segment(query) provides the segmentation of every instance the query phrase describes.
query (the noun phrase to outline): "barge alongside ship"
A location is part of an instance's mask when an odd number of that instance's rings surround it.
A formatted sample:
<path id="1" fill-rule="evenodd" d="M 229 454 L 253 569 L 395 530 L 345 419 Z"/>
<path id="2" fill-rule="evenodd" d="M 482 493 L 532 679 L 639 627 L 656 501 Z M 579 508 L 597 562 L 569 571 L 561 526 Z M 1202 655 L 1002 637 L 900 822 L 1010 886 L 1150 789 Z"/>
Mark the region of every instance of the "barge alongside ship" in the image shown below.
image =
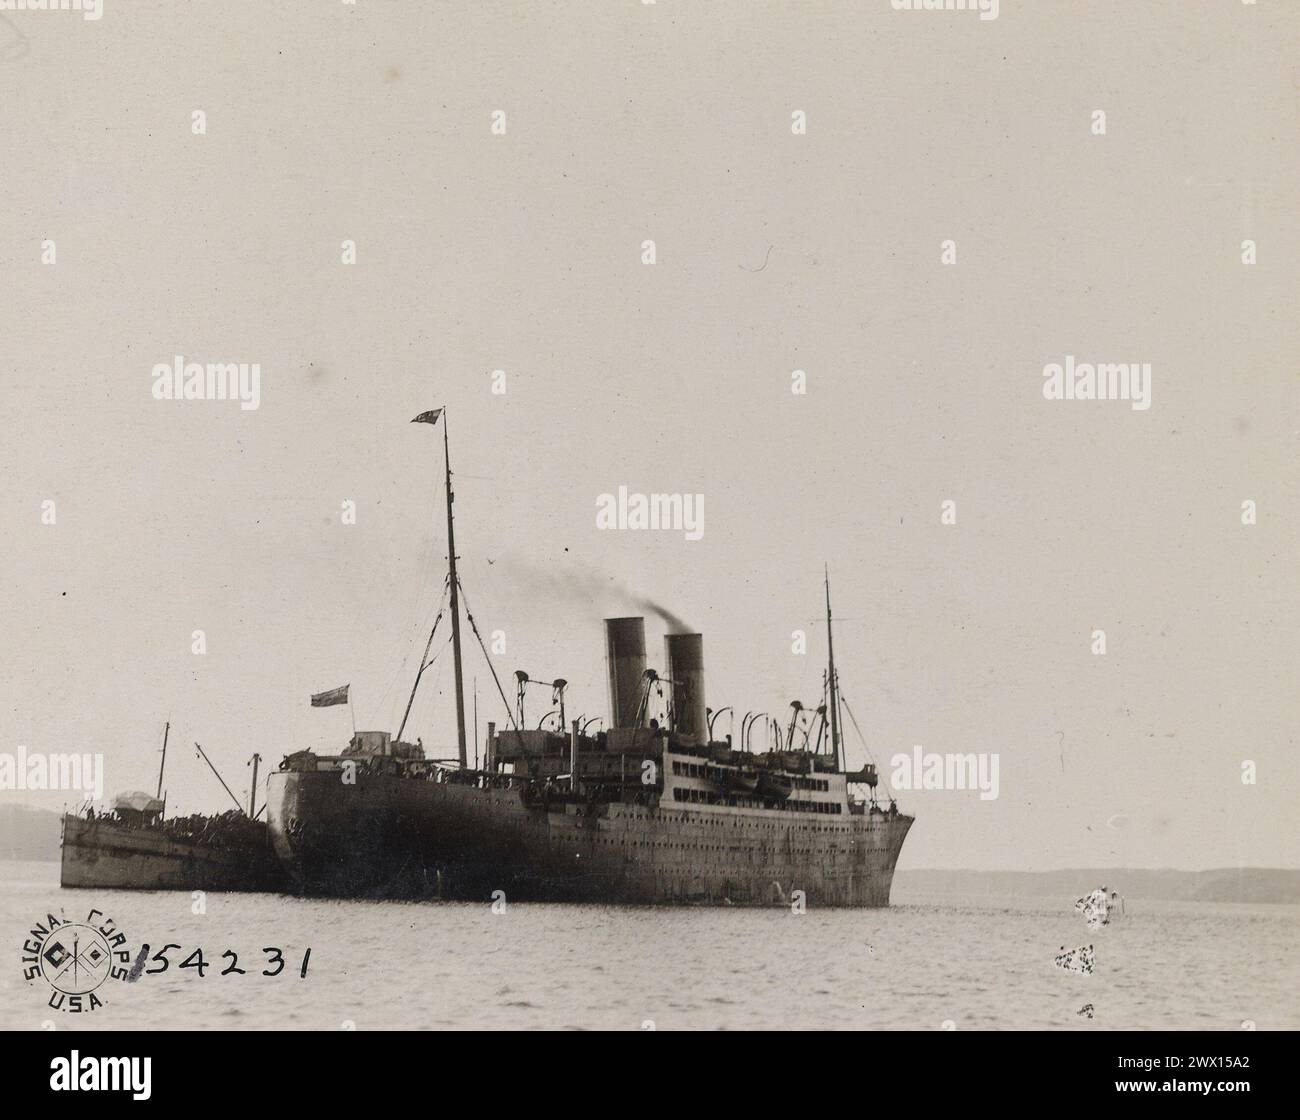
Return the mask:
<path id="1" fill-rule="evenodd" d="M 642 618 L 606 619 L 609 730 L 587 735 L 591 721 L 566 723 L 563 716 L 565 681 L 553 681 L 560 726 L 527 730 L 522 720 L 526 675 L 520 673 L 519 711 L 507 729 L 488 724 L 484 766 L 471 769 L 467 761 L 451 475 L 444 418 L 448 547 L 447 583 L 455 664 L 458 740 L 455 764 L 426 757 L 422 745 L 386 732 L 356 732 L 345 750 L 329 757 L 302 750 L 286 757 L 268 781 L 268 820 L 273 848 L 295 890 L 308 895 L 489 900 L 502 890 L 509 899 L 614 903 L 790 904 L 798 891 L 810 906 L 887 906 L 896 861 L 913 819 L 877 802 L 875 766 L 847 771 L 827 587 L 827 661 L 822 704 L 812 712 L 792 703 L 789 730 L 758 752 L 748 750 L 749 733 L 757 723 L 746 719 L 739 744 L 713 738 L 704 689 L 703 639 L 699 634 L 667 634 L 662 674 L 648 667 Z M 436 424 L 439 410 L 415 418 Z"/>
<path id="2" fill-rule="evenodd" d="M 272 854 L 265 825 L 233 812 L 216 817 L 195 818 L 196 828 L 187 828 L 188 818 L 147 824 L 127 821 L 118 816 L 101 815 L 93 817 L 65 814 L 62 823 L 60 886 L 139 890 L 275 891 L 284 888 L 283 875 Z"/>
<path id="3" fill-rule="evenodd" d="M 156 796 L 138 790 L 117 795 L 110 812 L 66 813 L 62 819 L 60 882 L 62 887 L 142 890 L 279 891 L 286 885 L 282 869 L 272 854 L 268 829 L 250 802 L 248 814 L 240 808 L 220 814 L 166 818 L 163 779 L 170 720 L 165 728 Z M 226 786 L 200 746 L 195 743 L 199 753 Z M 256 759 L 255 754 L 253 787 L 256 791 Z"/>

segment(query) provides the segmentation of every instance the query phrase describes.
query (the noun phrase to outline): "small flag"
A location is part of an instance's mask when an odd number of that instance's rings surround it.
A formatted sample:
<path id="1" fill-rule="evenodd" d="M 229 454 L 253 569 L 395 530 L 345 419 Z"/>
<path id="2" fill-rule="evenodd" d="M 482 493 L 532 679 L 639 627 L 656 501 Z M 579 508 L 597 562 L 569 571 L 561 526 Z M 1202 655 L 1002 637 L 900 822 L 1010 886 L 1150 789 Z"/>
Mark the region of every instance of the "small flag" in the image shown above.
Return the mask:
<path id="1" fill-rule="evenodd" d="M 414 423 L 419 422 L 423 423 L 436 424 L 443 410 L 441 408 L 428 411 L 420 414 L 411 421 Z"/>
<path id="2" fill-rule="evenodd" d="M 317 694 L 311 696 L 311 707 L 324 707 L 348 703 L 348 694 L 350 685 L 345 685 L 340 687 Z"/>

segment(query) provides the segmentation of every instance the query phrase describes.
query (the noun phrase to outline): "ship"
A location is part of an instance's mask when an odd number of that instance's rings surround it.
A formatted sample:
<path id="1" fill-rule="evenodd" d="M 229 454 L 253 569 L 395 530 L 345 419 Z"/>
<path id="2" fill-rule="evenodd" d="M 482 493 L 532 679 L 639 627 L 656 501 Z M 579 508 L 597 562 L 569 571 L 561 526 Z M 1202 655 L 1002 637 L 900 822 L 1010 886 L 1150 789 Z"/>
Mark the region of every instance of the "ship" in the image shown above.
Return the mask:
<path id="1" fill-rule="evenodd" d="M 826 583 L 827 658 L 822 703 L 812 710 L 791 702 L 788 729 L 762 713 L 745 713 L 738 742 L 712 734 L 720 713 L 707 706 L 702 634 L 668 632 L 660 670 L 647 665 L 644 617 L 609 618 L 603 622 L 609 699 L 608 726 L 593 732 L 594 719 L 565 720 L 566 680 L 548 681 L 553 708 L 535 729 L 524 721 L 528 674 L 518 671 L 517 707 L 511 709 L 491 661 L 487 662 L 509 716 L 507 727 L 488 723 L 481 764 L 468 764 L 450 454 L 444 409 L 419 415 L 414 422 L 443 423 L 448 554 L 444 597 L 398 731 L 356 731 L 340 754 L 293 751 L 267 779 L 267 812 L 272 846 L 293 891 L 306 896 L 623 904 L 887 907 L 895 866 L 914 818 L 878 799 L 876 766 L 845 767 L 841 690 L 835 665 L 829 578 Z M 457 753 L 435 758 L 402 737 L 438 625 L 449 609 L 455 673 Z M 751 740 L 761 721 L 763 732 L 757 750 Z"/>
<path id="2" fill-rule="evenodd" d="M 276 891 L 283 887 L 282 872 L 270 849 L 266 826 L 232 810 L 216 816 L 196 816 L 146 822 L 135 810 L 116 808 L 110 813 L 93 815 L 64 814 L 62 828 L 60 883 L 61 887 L 142 890 Z"/>
<path id="3" fill-rule="evenodd" d="M 109 811 L 98 812 L 89 807 L 81 813 L 64 813 L 61 832 L 60 879 L 61 887 L 140 890 L 277 891 L 284 887 L 283 870 L 271 851 L 268 828 L 251 806 L 247 813 L 239 806 L 222 814 L 168 817 L 162 785 L 170 720 L 164 731 L 157 795 L 134 790 L 116 795 Z M 204 760 L 213 765 L 196 743 Z"/>

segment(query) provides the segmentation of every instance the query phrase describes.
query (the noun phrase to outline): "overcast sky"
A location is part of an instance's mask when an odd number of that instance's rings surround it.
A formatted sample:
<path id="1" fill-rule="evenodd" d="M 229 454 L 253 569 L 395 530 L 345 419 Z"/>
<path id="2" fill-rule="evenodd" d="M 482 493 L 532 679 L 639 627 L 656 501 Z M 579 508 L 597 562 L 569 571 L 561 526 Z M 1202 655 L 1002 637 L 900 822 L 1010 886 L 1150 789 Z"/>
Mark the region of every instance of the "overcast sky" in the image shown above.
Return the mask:
<path id="1" fill-rule="evenodd" d="M 242 796 L 255 749 L 272 766 L 293 749 L 341 750 L 352 730 L 348 708 L 310 709 L 309 694 L 350 682 L 358 727 L 396 730 L 443 579 L 440 429 L 407 423 L 420 410 L 448 406 L 464 584 L 481 628 L 505 632 L 497 671 L 571 680 L 570 713 L 606 714 L 601 618 L 653 597 L 704 633 L 709 705 L 776 712 L 818 699 L 824 659 L 821 570 L 830 565 L 843 689 L 878 763 L 901 751 L 999 753 L 999 799 L 950 790 L 899 794 L 916 818 L 902 867 L 1297 866 L 1297 789 L 1296 104 L 1291 79 L 1300 9 L 1281 3 L 1003 3 L 997 20 L 863 3 L 231 3 L 105 2 L 103 19 L 30 11 L 0 18 L 2 492 L 0 752 L 103 752 L 109 791 L 153 787 L 164 721 L 170 717 L 169 810 L 221 810 L 229 801 L 191 748 L 198 739 Z M 153 399 L 151 369 L 174 360 L 260 363 L 261 405 Z M 1076 360 L 1152 364 L 1152 405 L 1043 399 L 1043 366 Z M 704 495 L 704 535 L 597 530 L 596 498 L 618 489 Z M 449 654 L 430 669 L 407 736 L 455 746 Z M 467 688 L 476 680 L 480 728 L 503 710 L 467 627 Z M 70 795 L 3 792 L 0 799 L 56 807 Z M 662 624 L 649 618 L 651 663 L 662 660 Z M 865 757 L 850 725 L 849 762 Z"/>

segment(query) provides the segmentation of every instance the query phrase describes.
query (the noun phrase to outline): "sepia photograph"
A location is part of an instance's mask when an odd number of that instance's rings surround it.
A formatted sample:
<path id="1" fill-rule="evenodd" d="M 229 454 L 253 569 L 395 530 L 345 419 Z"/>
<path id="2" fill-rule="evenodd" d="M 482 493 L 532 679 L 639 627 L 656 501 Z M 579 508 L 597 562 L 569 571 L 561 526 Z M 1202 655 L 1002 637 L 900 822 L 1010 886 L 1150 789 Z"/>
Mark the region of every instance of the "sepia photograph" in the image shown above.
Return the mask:
<path id="1" fill-rule="evenodd" d="M 226 1062 L 266 1061 L 267 1034 L 317 1034 L 313 1055 L 421 1055 L 417 1032 L 874 1031 L 882 1073 L 916 1052 L 951 1054 L 955 1079 L 1013 1060 L 993 1035 L 1030 1034 L 1025 1054 L 1069 1052 L 1095 1097 L 1245 1095 L 1268 1070 L 1266 1034 L 1300 1029 L 1300 451 L 1298 3 L 1262 0 L 0 0 L 0 260 L 7 282 L 0 323 L 5 412 L 0 669 L 0 1028 L 32 1037 L 24 1077 L 37 1098 L 168 1100 L 197 1044 Z"/>

